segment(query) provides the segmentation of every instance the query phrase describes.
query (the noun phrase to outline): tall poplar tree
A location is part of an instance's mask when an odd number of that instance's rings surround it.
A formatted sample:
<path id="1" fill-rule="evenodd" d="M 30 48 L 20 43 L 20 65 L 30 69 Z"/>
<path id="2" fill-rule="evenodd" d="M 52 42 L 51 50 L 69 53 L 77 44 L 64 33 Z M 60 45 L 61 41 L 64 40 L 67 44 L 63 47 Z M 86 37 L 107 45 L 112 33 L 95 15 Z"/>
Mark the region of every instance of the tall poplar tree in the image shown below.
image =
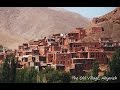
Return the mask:
<path id="1" fill-rule="evenodd" d="M 14 83 L 15 82 L 16 72 L 16 60 L 13 54 L 10 54 L 9 56 L 8 54 L 4 60 L 3 68 L 2 73 L 2 82 L 5 83 Z"/>
<path id="2" fill-rule="evenodd" d="M 98 77 L 99 67 L 99 66 L 98 62 L 94 62 L 93 65 L 92 70 L 92 74 L 94 77 Z"/>
<path id="3" fill-rule="evenodd" d="M 118 77 L 116 78 L 118 79 L 112 82 L 120 82 L 120 48 L 118 49 L 117 49 L 113 56 L 111 61 L 109 65 L 110 67 L 110 76 L 116 77 L 114 76 Z"/>

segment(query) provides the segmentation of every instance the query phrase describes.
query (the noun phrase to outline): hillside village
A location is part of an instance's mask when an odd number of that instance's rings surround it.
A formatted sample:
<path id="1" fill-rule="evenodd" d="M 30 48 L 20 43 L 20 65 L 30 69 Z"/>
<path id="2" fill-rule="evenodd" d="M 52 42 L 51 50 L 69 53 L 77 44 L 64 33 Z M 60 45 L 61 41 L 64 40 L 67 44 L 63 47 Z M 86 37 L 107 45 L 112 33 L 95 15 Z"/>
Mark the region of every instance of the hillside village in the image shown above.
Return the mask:
<path id="1" fill-rule="evenodd" d="M 104 71 L 105 71 L 109 68 L 107 67 L 109 60 L 111 60 L 112 56 L 116 49 L 118 49 L 120 46 L 120 42 L 118 41 L 113 40 L 112 38 L 107 36 L 105 37 L 100 37 L 98 40 L 94 41 L 83 41 L 83 40 L 86 36 L 87 38 L 86 29 L 82 28 L 76 28 L 73 30 L 71 30 L 71 32 L 64 34 L 61 33 L 53 34 L 47 38 L 47 37 L 41 38 L 43 39 L 32 40 L 28 42 L 26 42 L 18 46 L 18 49 L 12 50 L 7 50 L 5 49 L 0 52 L 0 64 L 2 64 L 5 57 L 11 53 L 13 53 L 14 54 L 16 58 L 18 63 L 17 65 L 17 69 L 22 69 L 26 67 L 34 67 L 39 71 L 45 68 L 45 67 L 49 67 L 53 68 L 57 70 L 61 70 L 69 72 L 71 72 L 72 75 L 85 75 L 86 73 L 91 71 L 92 66 L 94 62 L 98 62 L 99 64 L 99 76 L 102 76 Z M 104 32 L 104 31 L 103 27 L 95 26 L 97 27 L 91 27 L 93 28 L 89 31 L 93 34 Z"/>

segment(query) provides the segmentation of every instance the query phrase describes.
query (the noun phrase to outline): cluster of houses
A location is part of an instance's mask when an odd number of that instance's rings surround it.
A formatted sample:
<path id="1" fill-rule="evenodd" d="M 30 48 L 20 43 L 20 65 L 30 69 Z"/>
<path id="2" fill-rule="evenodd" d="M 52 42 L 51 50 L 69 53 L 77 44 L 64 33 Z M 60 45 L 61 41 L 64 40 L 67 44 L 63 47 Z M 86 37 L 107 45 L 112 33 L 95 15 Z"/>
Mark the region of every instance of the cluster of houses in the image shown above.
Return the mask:
<path id="1" fill-rule="evenodd" d="M 116 49 L 118 49 L 120 46 L 120 42 L 115 41 L 110 38 L 101 37 L 98 41 L 89 42 L 81 41 L 87 36 L 86 31 L 86 30 L 82 28 L 76 28 L 76 29 L 68 33 L 64 34 L 54 34 L 48 38 L 46 37 L 42 38 L 44 39 L 33 40 L 32 42 L 32 40 L 27 43 L 23 43 L 22 45 L 18 46 L 18 49 L 14 51 L 14 53 L 18 61 L 18 63 L 17 68 L 19 69 L 27 67 L 34 67 L 38 70 L 44 69 L 46 67 L 50 67 L 59 70 L 63 70 L 68 71 L 75 75 L 82 75 L 91 70 L 92 66 L 94 62 L 98 62 L 100 65 L 104 65 L 108 64 L 109 60 L 111 60 L 112 56 Z M 104 31 L 102 27 L 93 27 L 92 29 L 92 33 L 102 32 Z M 2 57 L 0 53 L 0 59 L 3 59 L 3 55 Z"/>

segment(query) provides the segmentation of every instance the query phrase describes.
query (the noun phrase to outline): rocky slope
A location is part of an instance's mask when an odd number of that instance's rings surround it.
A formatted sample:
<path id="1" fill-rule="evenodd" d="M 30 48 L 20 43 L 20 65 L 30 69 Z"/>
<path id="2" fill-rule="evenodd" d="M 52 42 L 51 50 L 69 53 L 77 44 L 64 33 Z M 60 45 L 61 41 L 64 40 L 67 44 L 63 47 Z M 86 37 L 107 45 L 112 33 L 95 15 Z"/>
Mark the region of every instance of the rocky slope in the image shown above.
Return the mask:
<path id="1" fill-rule="evenodd" d="M 93 19 L 93 21 L 94 25 L 101 26 L 104 28 L 104 33 L 105 35 L 103 36 L 107 36 L 111 37 L 116 40 L 120 40 L 120 7 L 119 7 L 114 10 L 100 17 L 96 18 Z"/>
<path id="2" fill-rule="evenodd" d="M 93 18 L 91 25 L 90 23 L 88 30 L 89 28 L 88 33 L 88 37 L 85 38 L 85 40 L 92 41 L 96 40 L 100 37 L 111 37 L 115 40 L 119 40 L 120 42 L 120 7 L 119 7 L 114 10 L 102 16 L 95 18 Z M 102 32 L 98 34 L 89 34 L 91 27 L 95 27 L 93 26 L 102 26 L 104 28 L 104 32 Z"/>

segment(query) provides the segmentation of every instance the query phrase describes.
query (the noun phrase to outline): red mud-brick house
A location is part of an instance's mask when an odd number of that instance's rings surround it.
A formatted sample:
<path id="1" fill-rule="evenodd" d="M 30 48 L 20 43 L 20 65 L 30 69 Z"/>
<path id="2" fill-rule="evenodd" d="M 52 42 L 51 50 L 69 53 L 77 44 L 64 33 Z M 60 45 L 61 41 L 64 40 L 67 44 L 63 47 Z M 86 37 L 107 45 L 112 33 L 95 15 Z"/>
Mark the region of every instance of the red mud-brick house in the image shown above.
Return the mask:
<path id="1" fill-rule="evenodd" d="M 88 57 L 86 58 L 95 58 L 98 63 L 99 61 L 99 64 L 107 64 L 107 60 L 106 53 L 99 51 L 85 51 L 83 52 L 79 51 L 79 55 L 81 59 L 83 57 L 84 58 Z"/>
<path id="2" fill-rule="evenodd" d="M 81 42 L 75 41 L 77 42 L 73 42 L 69 43 L 68 48 L 68 49 L 71 54 L 72 60 L 77 59 L 77 60 L 81 60 L 82 61 L 83 60 L 87 63 L 89 64 L 83 64 L 83 69 L 87 69 L 87 70 L 91 68 L 92 66 L 92 61 L 97 61 L 101 64 L 102 63 L 106 63 L 107 61 L 106 60 L 106 56 L 102 49 L 100 49 L 100 43 L 98 42 Z M 83 62 L 79 62 L 77 63 L 81 63 Z M 74 66 L 76 65 L 75 63 Z"/>
<path id="3" fill-rule="evenodd" d="M 46 56 L 39 56 L 40 66 L 42 67 L 43 65 L 43 67 L 47 66 Z"/>
<path id="4" fill-rule="evenodd" d="M 71 52 L 84 51 L 85 51 L 85 47 L 89 47 L 95 49 L 100 48 L 100 43 L 98 42 L 72 42 L 74 43 L 70 43 L 69 42 L 68 47 L 70 51 Z"/>
<path id="5" fill-rule="evenodd" d="M 32 50 L 31 52 L 28 44 L 28 43 L 23 43 L 23 45 L 18 46 L 18 50 L 16 50 L 16 52 L 17 56 L 28 55 L 32 53 Z"/>
<path id="6" fill-rule="evenodd" d="M 26 50 L 22 51 L 17 51 L 17 56 L 30 55 L 32 55 L 32 50 Z"/>
<path id="7" fill-rule="evenodd" d="M 50 63 L 54 65 L 61 65 L 65 66 L 65 70 L 66 69 L 71 65 L 71 55 L 72 54 L 68 53 L 55 52 L 53 53 L 47 53 L 47 63 Z"/>
<path id="8" fill-rule="evenodd" d="M 71 68 L 75 68 L 75 65 L 79 63 L 83 64 L 83 70 L 90 70 L 92 67 L 92 65 L 95 60 L 95 58 L 72 58 L 72 64 Z"/>
<path id="9" fill-rule="evenodd" d="M 18 50 L 16 50 L 16 54 L 17 56 L 21 56 L 24 55 L 24 51 L 23 53 L 24 49 L 24 47 L 25 46 L 21 45 L 19 47 L 18 45 Z"/>
<path id="10" fill-rule="evenodd" d="M 28 44 L 29 43 L 23 43 L 23 48 L 24 50 L 28 50 L 29 49 Z"/>
<path id="11" fill-rule="evenodd" d="M 86 33 L 84 29 L 82 28 L 76 28 L 75 30 L 67 34 L 67 38 L 68 38 L 70 42 L 74 42 L 84 38 L 86 35 Z"/>
<path id="12" fill-rule="evenodd" d="M 83 65 L 85 64 L 81 63 L 74 63 L 73 65 L 72 63 L 72 68 L 70 68 L 70 71 L 72 75 L 77 76 L 81 76 L 79 75 L 84 76 L 84 72 Z"/>
<path id="13" fill-rule="evenodd" d="M 28 66 L 30 66 L 29 63 L 32 62 L 32 55 L 25 55 L 17 57 L 18 64 L 18 68 L 30 67 Z"/>
<path id="14" fill-rule="evenodd" d="M 40 57 L 37 55 L 22 55 L 24 56 L 19 56 L 17 60 L 18 62 L 19 67 L 18 68 L 32 67 L 36 66 L 40 66 Z"/>
<path id="15" fill-rule="evenodd" d="M 91 33 L 94 34 L 100 33 L 104 31 L 104 28 L 103 27 L 95 26 L 97 27 L 92 27 L 91 29 Z"/>
<path id="16" fill-rule="evenodd" d="M 46 56 L 46 55 L 49 50 L 49 46 L 41 46 L 40 45 L 39 50 L 40 55 L 45 56 Z"/>
<path id="17" fill-rule="evenodd" d="M 32 49 L 32 55 L 38 55 L 39 57 L 40 54 L 38 49 Z"/>
<path id="18" fill-rule="evenodd" d="M 60 51 L 61 50 L 61 46 L 58 45 L 58 43 L 55 43 L 49 46 L 49 52 Z"/>
<path id="19" fill-rule="evenodd" d="M 55 38 L 51 37 L 47 39 L 48 46 L 54 44 L 55 42 Z"/>
<path id="20" fill-rule="evenodd" d="M 75 52 L 83 50 L 85 48 L 80 44 L 82 43 L 72 42 L 74 43 L 69 43 L 68 46 L 70 52 Z"/>
<path id="21" fill-rule="evenodd" d="M 115 52 L 115 49 L 116 51 L 119 47 L 120 49 L 120 42 L 116 41 L 112 41 L 114 40 L 111 38 L 100 38 L 99 41 L 102 49 L 104 49 L 104 53 L 105 52 L 108 59 L 111 60 L 112 57 L 114 52 Z"/>
<path id="22" fill-rule="evenodd" d="M 38 39 L 29 41 L 29 45 L 47 45 L 47 40 L 45 36 L 44 39 Z"/>
<path id="23" fill-rule="evenodd" d="M 46 37 L 43 39 L 41 39 L 37 40 L 30 44 L 31 49 L 32 48 L 32 55 L 33 57 L 32 58 L 35 65 L 36 66 L 40 67 L 38 68 L 41 69 L 47 66 L 46 61 L 46 53 L 48 52 L 49 48 L 47 45 L 47 41 L 46 43 L 47 40 Z M 32 46 L 32 47 L 31 47 L 31 46 Z"/>
<path id="24" fill-rule="evenodd" d="M 66 44 L 66 35 L 61 33 L 62 34 L 53 34 L 53 38 L 55 38 L 55 42 L 57 42 L 59 46 L 65 46 Z"/>
<path id="25" fill-rule="evenodd" d="M 78 51 L 76 53 L 73 53 L 74 56 L 72 56 L 73 57 L 72 60 L 73 60 L 72 63 L 75 63 L 73 62 L 74 60 L 78 60 L 76 61 L 77 64 L 77 61 L 78 61 L 78 63 L 82 63 L 82 61 L 83 61 L 89 64 L 88 65 L 86 64 L 87 65 L 83 64 L 83 66 L 85 65 L 85 67 L 83 67 L 83 69 L 90 69 L 92 65 L 92 61 L 96 61 L 99 62 L 101 64 L 101 63 L 104 63 L 105 64 L 107 61 L 106 62 L 107 58 L 105 54 L 102 49 L 93 49 L 93 48 L 88 48 L 88 47 L 85 47 L 84 50 Z M 91 60 L 91 61 L 90 61 Z M 91 62 L 91 63 L 90 63 Z"/>
<path id="26" fill-rule="evenodd" d="M 120 47 L 120 42 L 114 41 L 113 42 L 112 38 L 100 38 L 99 41 L 101 45 L 101 48 L 103 48 L 105 52 L 106 51 L 114 51 L 118 48 Z"/>

